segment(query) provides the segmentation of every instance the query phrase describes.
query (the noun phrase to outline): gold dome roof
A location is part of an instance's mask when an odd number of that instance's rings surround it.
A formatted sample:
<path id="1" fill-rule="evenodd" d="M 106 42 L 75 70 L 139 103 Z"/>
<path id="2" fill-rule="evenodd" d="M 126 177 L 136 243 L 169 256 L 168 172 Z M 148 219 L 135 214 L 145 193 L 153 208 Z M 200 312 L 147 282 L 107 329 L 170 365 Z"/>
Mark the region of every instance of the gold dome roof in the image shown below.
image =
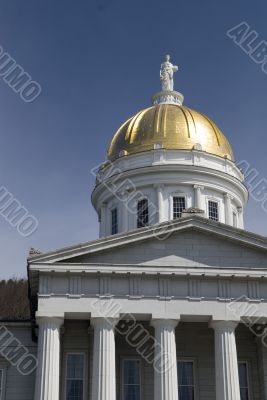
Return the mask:
<path id="1" fill-rule="evenodd" d="M 164 149 L 192 150 L 195 146 L 203 151 L 222 157 L 227 157 L 234 161 L 233 153 L 229 143 L 225 136 L 214 123 L 206 116 L 196 111 L 183 106 L 172 104 L 158 104 L 143 110 L 139 112 L 124 123 L 118 130 L 114 136 L 108 150 L 108 159 L 113 160 L 117 158 L 122 154 L 129 155 L 151 150 L 153 150 L 157 144 Z"/>

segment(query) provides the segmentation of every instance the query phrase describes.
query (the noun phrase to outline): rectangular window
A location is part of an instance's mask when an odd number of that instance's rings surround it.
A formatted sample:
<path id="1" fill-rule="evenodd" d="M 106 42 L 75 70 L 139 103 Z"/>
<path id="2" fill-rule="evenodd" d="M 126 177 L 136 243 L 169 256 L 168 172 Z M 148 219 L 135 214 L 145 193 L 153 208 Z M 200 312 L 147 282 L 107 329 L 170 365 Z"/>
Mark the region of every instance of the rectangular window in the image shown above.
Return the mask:
<path id="1" fill-rule="evenodd" d="M 85 358 L 84 354 L 68 354 L 67 357 L 66 385 L 66 400 L 84 400 L 84 368 Z"/>
<path id="2" fill-rule="evenodd" d="M 248 380 L 248 376 L 247 363 L 245 362 L 239 362 L 238 365 L 239 376 L 240 394 L 240 399 L 243 400 L 249 400 L 249 393 Z"/>
<path id="3" fill-rule="evenodd" d="M 218 210 L 218 203 L 214 201 L 209 201 L 208 204 L 208 211 L 209 219 L 216 221 L 220 220 L 219 219 Z"/>
<path id="4" fill-rule="evenodd" d="M 140 380 L 141 365 L 140 360 L 136 359 L 124 359 L 122 367 L 123 367 L 122 372 L 122 386 L 123 400 L 140 400 L 141 396 L 141 378 Z"/>
<path id="5" fill-rule="evenodd" d="M 179 400 L 194 400 L 195 398 L 195 394 L 194 373 L 194 365 L 193 361 L 179 361 L 177 362 L 178 382 L 178 396 Z"/>
<path id="6" fill-rule="evenodd" d="M 182 214 L 182 213 L 185 209 L 186 208 L 185 203 L 185 197 L 175 196 L 173 198 L 173 219 L 181 218 Z"/>
<path id="7" fill-rule="evenodd" d="M 3 400 L 3 393 L 4 377 L 4 370 L 2 369 L 0 369 L 0 400 Z"/>
<path id="8" fill-rule="evenodd" d="M 111 234 L 114 235 L 112 234 L 117 234 L 118 232 L 118 213 L 117 208 L 113 208 L 115 209 L 112 209 L 111 214 Z"/>
<path id="9" fill-rule="evenodd" d="M 147 226 L 149 223 L 148 203 L 148 201 L 147 199 L 143 199 L 139 201 L 137 205 L 137 228 L 141 228 Z"/>

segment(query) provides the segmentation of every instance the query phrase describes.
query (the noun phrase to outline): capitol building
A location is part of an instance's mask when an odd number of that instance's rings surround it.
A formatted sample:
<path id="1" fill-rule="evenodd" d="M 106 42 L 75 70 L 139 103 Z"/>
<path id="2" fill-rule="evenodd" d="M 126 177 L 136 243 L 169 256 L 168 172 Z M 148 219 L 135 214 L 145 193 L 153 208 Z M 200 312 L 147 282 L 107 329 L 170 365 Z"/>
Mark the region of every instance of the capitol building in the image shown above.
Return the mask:
<path id="1" fill-rule="evenodd" d="M 265 326 L 267 318 L 267 238 L 245 230 L 244 211 L 249 197 L 242 171 L 237 166 L 230 143 L 216 124 L 207 116 L 184 105 L 184 95 L 174 90 L 174 76 L 178 69 L 167 55 L 160 67 L 161 90 L 152 97 L 152 105 L 136 113 L 123 123 L 111 139 L 105 161 L 91 172 L 95 175 L 95 187 L 92 194 L 92 202 L 99 219 L 99 239 L 45 253 L 32 250 L 28 259 L 29 298 L 32 317 L 31 321 L 15 321 L 5 324 L 5 330 L 0 330 L 0 345 L 10 335 L 27 349 L 28 362 L 16 363 L 10 354 L 16 353 L 14 345 L 9 341 L 6 351 L 0 353 L 0 400 L 267 400 L 267 343 Z"/>

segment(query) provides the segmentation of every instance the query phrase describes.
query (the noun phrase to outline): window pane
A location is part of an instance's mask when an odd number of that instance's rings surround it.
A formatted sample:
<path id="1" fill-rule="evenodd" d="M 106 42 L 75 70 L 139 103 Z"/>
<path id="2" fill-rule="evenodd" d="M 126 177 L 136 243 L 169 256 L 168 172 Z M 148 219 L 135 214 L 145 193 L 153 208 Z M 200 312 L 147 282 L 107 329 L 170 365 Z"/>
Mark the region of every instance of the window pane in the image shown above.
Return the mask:
<path id="1" fill-rule="evenodd" d="M 116 208 L 111 211 L 111 234 L 117 234 L 118 232 L 118 215 L 117 208 Z"/>
<path id="2" fill-rule="evenodd" d="M 136 385 L 128 385 L 130 386 L 125 386 L 124 395 L 124 400 L 140 400 L 140 387 Z"/>
<path id="3" fill-rule="evenodd" d="M 67 400 L 82 400 L 83 398 L 83 381 L 81 380 L 68 380 L 67 383 Z"/>
<path id="4" fill-rule="evenodd" d="M 248 400 L 248 377 L 247 379 L 248 374 L 247 367 L 247 363 L 243 362 L 239 362 L 238 364 L 239 378 L 240 390 L 240 394 L 241 400 Z"/>
<path id="5" fill-rule="evenodd" d="M 194 400 L 194 365 L 192 361 L 179 361 L 177 362 L 178 384 L 179 400 Z"/>
<path id="6" fill-rule="evenodd" d="M 218 221 L 218 203 L 213 201 L 209 201 L 208 204 L 209 219 L 213 220 Z"/>
<path id="7" fill-rule="evenodd" d="M 240 396 L 241 400 L 249 400 L 248 393 L 248 389 L 244 388 L 240 388 Z"/>
<path id="8" fill-rule="evenodd" d="M 124 360 L 123 363 L 123 400 L 140 400 L 140 361 L 136 359 L 132 359 L 130 360 Z"/>
<path id="9" fill-rule="evenodd" d="M 147 226 L 149 222 L 148 205 L 148 201 L 147 199 L 143 199 L 139 201 L 137 205 L 137 228 L 139 228 Z"/>
<path id="10" fill-rule="evenodd" d="M 83 400 L 84 375 L 84 355 L 80 354 L 69 354 L 67 357 L 67 375 L 66 380 L 67 378 L 66 385 L 66 400 Z"/>
<path id="11" fill-rule="evenodd" d="M 178 362 L 178 382 L 179 386 L 186 385 L 190 385 L 190 386 L 194 385 L 193 370 L 193 362 Z"/>
<path id="12" fill-rule="evenodd" d="M 185 198 L 183 197 L 175 197 L 177 196 L 173 197 L 173 219 L 180 218 L 182 214 L 182 213 L 185 209 Z"/>
<path id="13" fill-rule="evenodd" d="M 125 360 L 124 363 L 124 384 L 138 384 L 141 382 L 140 381 L 139 360 Z"/>
<path id="14" fill-rule="evenodd" d="M 179 400 L 194 400 L 194 389 L 193 387 L 185 386 L 179 386 Z"/>

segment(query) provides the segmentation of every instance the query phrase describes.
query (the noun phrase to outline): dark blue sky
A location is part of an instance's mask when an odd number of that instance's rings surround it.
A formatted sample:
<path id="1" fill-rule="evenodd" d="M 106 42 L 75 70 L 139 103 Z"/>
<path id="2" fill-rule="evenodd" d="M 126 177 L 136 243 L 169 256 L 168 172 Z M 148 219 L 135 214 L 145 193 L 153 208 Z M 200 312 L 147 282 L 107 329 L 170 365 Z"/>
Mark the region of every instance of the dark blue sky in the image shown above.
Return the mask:
<path id="1" fill-rule="evenodd" d="M 267 142 L 267 76 L 226 34 L 226 30 L 245 20 L 262 40 L 267 40 L 267 1 L 169 0 L 108 0 L 44 0 L 0 0 L 0 44 L 42 87 L 42 93 L 36 102 L 25 104 L 0 77 L 1 144 L 0 149 L 0 185 L 6 186 L 27 209 L 39 219 L 39 228 L 30 238 L 24 239 L 0 216 L 0 249 L 1 277 L 25 275 L 27 254 L 30 245 L 44 251 L 96 238 L 98 234 L 97 218 L 90 202 L 93 181 L 90 170 L 104 159 L 107 147 L 115 131 L 129 116 L 150 104 L 150 96 L 160 88 L 159 67 L 165 52 L 171 53 L 173 62 L 179 65 L 181 71 L 176 75 L 175 88 L 185 95 L 185 104 L 206 114 L 216 122 L 231 142 L 237 160 L 245 159 L 259 171 L 260 177 L 267 178 L 266 148 Z M 267 215 L 252 198 L 246 212 L 246 229 L 267 235 Z"/>

